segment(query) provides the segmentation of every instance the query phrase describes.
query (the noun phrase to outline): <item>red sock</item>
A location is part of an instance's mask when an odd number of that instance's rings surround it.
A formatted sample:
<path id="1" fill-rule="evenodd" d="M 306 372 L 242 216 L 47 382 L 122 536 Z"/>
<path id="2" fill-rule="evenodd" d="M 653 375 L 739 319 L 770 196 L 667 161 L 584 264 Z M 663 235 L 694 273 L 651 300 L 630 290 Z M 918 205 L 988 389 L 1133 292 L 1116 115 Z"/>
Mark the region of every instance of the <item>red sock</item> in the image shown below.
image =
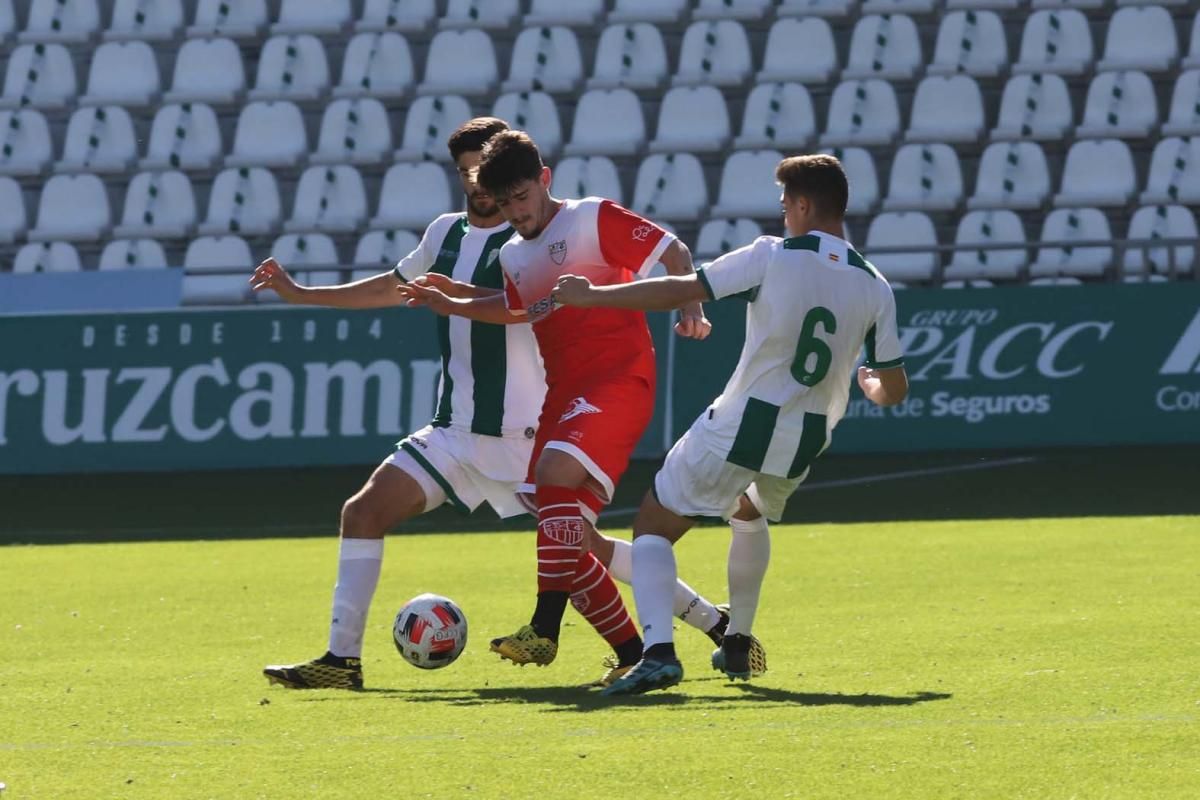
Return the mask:
<path id="1" fill-rule="evenodd" d="M 571 592 L 584 535 L 584 524 L 579 508 L 578 489 L 555 486 L 538 486 L 537 491 L 538 517 L 537 538 L 538 592 L 557 591 L 567 593 Z"/>
<path id="2" fill-rule="evenodd" d="M 590 552 L 584 552 L 578 560 L 571 590 L 571 601 L 574 606 L 607 642 L 614 647 L 638 637 L 637 629 L 627 610 L 615 583 L 602 563 Z"/>

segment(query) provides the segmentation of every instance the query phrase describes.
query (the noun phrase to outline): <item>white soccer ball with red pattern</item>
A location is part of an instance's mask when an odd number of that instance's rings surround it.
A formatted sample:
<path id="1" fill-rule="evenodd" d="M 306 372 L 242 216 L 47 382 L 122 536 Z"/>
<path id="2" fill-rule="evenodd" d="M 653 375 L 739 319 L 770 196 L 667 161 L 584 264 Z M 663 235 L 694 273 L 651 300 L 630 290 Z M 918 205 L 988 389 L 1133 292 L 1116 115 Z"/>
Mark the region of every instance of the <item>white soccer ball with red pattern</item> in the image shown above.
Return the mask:
<path id="1" fill-rule="evenodd" d="M 423 669 L 437 669 L 447 666 L 457 659 L 466 646 L 468 630 L 466 617 L 460 608 L 450 599 L 439 595 L 425 593 L 413 598 L 397 614 L 393 627 L 393 639 L 397 649 L 406 662 Z"/>

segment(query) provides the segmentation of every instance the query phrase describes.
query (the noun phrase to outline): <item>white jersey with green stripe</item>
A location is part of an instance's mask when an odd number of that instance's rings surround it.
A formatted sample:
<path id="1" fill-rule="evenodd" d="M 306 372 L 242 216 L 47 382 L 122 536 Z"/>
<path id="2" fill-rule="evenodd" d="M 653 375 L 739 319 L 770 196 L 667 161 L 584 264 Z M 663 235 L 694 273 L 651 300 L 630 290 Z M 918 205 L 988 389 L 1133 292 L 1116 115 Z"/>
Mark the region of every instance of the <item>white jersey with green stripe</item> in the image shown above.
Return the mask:
<path id="1" fill-rule="evenodd" d="M 719 258 L 697 273 L 712 300 L 737 295 L 749 300 L 744 347 L 735 370 L 722 393 L 698 421 L 711 448 L 728 461 L 760 473 L 789 478 L 800 476 L 831 441 L 831 432 L 846 410 L 850 382 L 865 346 L 865 365 L 880 368 L 899 366 L 904 362 L 896 325 L 896 309 L 891 287 L 875 268 L 841 238 L 816 232 L 794 238 L 761 237 L 753 243 Z"/>
<path id="2" fill-rule="evenodd" d="M 536 428 L 545 390 L 544 370 L 530 324 L 496 325 L 455 317 L 437 317 L 437 329 L 442 366 L 437 407 L 432 424 L 493 436 L 516 436 L 528 438 Z M 507 223 L 489 229 L 470 225 L 464 212 L 441 215 L 428 226 L 417 248 L 398 262 L 393 273 L 405 282 L 427 272 L 440 273 L 459 281 L 503 291 L 503 279 L 499 261 L 499 249 L 514 233 Z"/>

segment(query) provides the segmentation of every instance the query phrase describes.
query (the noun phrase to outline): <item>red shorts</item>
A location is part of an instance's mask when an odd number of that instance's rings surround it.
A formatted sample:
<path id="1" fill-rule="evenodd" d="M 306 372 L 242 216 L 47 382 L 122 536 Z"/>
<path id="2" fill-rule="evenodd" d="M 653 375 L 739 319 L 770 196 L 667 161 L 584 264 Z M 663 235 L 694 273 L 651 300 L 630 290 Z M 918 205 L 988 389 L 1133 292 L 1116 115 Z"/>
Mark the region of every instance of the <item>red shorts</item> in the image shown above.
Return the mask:
<path id="1" fill-rule="evenodd" d="M 591 478 L 585 486 L 597 499 L 597 503 L 585 503 L 595 512 L 611 500 L 616 485 L 627 467 L 630 458 L 653 415 L 655 394 L 654 383 L 639 375 L 620 375 L 586 384 L 569 384 L 548 393 L 545 400 L 525 482 L 518 491 L 531 496 L 535 491 L 535 473 L 537 461 L 544 449 L 556 449 L 570 454 L 586 468 Z"/>

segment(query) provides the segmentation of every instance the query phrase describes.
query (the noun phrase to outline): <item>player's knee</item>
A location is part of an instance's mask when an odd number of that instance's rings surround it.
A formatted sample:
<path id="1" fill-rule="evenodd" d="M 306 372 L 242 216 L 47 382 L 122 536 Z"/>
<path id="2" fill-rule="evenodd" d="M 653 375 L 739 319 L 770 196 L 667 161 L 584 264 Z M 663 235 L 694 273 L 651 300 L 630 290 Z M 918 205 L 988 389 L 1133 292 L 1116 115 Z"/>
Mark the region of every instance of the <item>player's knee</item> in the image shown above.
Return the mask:
<path id="1" fill-rule="evenodd" d="M 535 467 L 535 480 L 538 486 L 559 486 L 573 488 L 582 487 L 589 477 L 586 468 L 573 456 L 557 450 L 545 450 L 539 457 Z"/>
<path id="2" fill-rule="evenodd" d="M 379 511 L 371 501 L 369 496 L 361 493 L 353 496 L 344 503 L 341 511 L 340 530 L 343 537 L 348 535 L 360 538 L 370 538 L 383 536 L 390 521 L 383 519 Z"/>

